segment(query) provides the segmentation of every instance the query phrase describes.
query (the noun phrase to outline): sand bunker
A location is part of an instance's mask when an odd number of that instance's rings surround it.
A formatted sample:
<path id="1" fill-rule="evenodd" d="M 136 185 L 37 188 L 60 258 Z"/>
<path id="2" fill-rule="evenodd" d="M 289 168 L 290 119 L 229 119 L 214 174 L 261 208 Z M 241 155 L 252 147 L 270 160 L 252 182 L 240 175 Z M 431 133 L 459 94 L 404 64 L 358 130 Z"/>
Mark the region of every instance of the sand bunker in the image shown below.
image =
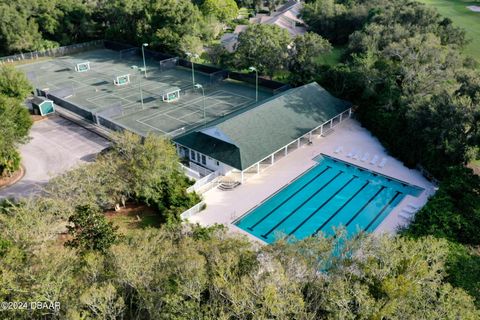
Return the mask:
<path id="1" fill-rule="evenodd" d="M 480 12 L 480 6 L 467 6 L 468 9 L 475 12 Z"/>

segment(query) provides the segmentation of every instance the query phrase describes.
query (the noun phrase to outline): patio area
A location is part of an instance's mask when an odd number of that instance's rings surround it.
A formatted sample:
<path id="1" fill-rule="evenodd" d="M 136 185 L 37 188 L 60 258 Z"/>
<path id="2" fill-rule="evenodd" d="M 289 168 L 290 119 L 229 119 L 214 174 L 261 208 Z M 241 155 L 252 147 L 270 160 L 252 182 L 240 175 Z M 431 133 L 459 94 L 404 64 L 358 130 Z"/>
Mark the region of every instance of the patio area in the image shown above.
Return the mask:
<path id="1" fill-rule="evenodd" d="M 207 205 L 206 209 L 191 217 L 188 221 L 206 226 L 217 223 L 227 225 L 232 231 L 245 234 L 257 241 L 261 241 L 231 223 L 259 205 L 269 197 L 281 189 L 317 163 L 314 159 L 318 154 L 324 154 L 382 174 L 417 186 L 425 189 L 418 197 L 406 196 L 383 221 L 376 229 L 374 233 L 394 233 L 400 227 L 405 225 L 407 221 L 399 216 L 400 211 L 410 203 L 421 208 L 427 201 L 429 196 L 435 192 L 435 186 L 422 176 L 419 171 L 410 169 L 404 166 L 402 162 L 388 155 L 378 140 L 367 130 L 361 127 L 360 123 L 353 119 L 348 119 L 336 126 L 334 132 L 326 137 L 314 136 L 311 144 L 304 145 L 275 162 L 275 164 L 267 167 L 258 174 L 249 174 L 244 183 L 232 191 L 222 191 L 218 189 L 212 189 L 204 194 L 204 200 Z M 353 151 L 361 155 L 370 154 L 369 161 L 357 160 L 347 155 Z M 374 165 L 370 164 L 370 159 L 376 156 L 380 159 L 386 159 L 383 167 L 378 166 L 379 161 Z M 343 149 L 337 153 L 338 149 Z"/>

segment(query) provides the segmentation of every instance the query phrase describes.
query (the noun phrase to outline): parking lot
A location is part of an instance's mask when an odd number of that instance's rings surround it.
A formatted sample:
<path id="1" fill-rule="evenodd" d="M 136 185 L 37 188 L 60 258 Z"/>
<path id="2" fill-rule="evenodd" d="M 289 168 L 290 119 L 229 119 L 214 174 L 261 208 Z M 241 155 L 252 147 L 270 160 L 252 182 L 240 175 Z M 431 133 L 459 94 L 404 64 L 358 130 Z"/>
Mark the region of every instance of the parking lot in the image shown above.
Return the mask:
<path id="1" fill-rule="evenodd" d="M 25 175 L 20 181 L 13 185 L 0 190 L 0 198 L 26 196 L 33 194 L 52 177 L 62 173 L 78 164 L 90 162 L 94 159 L 96 154 L 109 145 L 109 141 L 67 120 L 57 116 L 54 116 L 47 119 L 35 123 L 30 132 L 30 136 L 31 140 L 26 144 L 20 147 L 22 158 L 22 164 L 25 169 Z"/>

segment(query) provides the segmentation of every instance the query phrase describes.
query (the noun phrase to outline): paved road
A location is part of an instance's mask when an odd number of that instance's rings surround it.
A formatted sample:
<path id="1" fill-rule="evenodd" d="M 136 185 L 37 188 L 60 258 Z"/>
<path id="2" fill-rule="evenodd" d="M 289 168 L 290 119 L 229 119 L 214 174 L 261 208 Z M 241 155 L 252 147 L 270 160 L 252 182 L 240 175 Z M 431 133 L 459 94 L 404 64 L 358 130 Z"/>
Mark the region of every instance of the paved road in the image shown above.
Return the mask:
<path id="1" fill-rule="evenodd" d="M 22 159 L 22 163 L 26 170 L 25 176 L 18 182 L 14 185 L 0 190 L 0 198 L 11 197 L 27 196 L 38 191 L 38 187 L 46 183 L 51 177 L 62 173 L 80 163 L 91 162 L 97 153 L 109 145 L 107 140 L 67 120 L 57 116 L 37 122 L 33 126 L 30 133 L 31 140 L 20 148 Z"/>

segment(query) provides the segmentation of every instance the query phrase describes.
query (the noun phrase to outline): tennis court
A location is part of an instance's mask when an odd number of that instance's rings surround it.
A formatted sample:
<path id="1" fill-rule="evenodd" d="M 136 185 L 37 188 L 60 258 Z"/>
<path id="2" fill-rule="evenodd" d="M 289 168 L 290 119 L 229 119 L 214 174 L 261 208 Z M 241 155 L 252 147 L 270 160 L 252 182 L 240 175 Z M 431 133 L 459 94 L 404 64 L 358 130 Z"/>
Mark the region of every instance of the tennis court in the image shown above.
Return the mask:
<path id="1" fill-rule="evenodd" d="M 254 86 L 238 81 L 221 78 L 214 78 L 213 74 L 208 74 L 187 68 L 169 62 L 164 63 L 150 59 L 146 59 L 146 71 L 143 67 L 143 59 L 138 54 L 138 48 L 130 54 L 128 50 L 117 51 L 105 49 L 94 50 L 41 62 L 19 66 L 35 87 L 71 103 L 93 115 L 92 120 L 102 117 L 120 126 L 144 135 L 154 132 L 173 136 L 216 119 L 227 115 L 237 110 L 255 105 L 256 90 Z M 262 101 L 273 95 L 272 91 L 259 86 L 258 101 Z M 201 88 L 196 88 L 193 84 L 200 84 Z"/>

